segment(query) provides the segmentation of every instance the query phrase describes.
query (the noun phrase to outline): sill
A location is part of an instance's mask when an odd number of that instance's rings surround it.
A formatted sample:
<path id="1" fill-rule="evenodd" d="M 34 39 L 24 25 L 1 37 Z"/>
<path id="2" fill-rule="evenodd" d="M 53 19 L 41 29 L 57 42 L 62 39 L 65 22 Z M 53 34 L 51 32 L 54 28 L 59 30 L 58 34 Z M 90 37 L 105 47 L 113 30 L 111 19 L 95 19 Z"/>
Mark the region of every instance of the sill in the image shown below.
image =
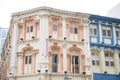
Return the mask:
<path id="1" fill-rule="evenodd" d="M 40 39 L 32 39 L 30 40 L 24 40 L 22 41 L 18 40 L 17 43 L 23 43 L 35 41 L 38 41 Z"/>
<path id="2" fill-rule="evenodd" d="M 51 38 L 51 39 L 48 40 L 51 41 L 55 41 L 64 42 L 68 43 L 66 42 L 71 43 L 75 43 L 80 44 L 78 43 L 83 44 L 85 42 L 74 40 L 68 40 L 56 39 Z"/>

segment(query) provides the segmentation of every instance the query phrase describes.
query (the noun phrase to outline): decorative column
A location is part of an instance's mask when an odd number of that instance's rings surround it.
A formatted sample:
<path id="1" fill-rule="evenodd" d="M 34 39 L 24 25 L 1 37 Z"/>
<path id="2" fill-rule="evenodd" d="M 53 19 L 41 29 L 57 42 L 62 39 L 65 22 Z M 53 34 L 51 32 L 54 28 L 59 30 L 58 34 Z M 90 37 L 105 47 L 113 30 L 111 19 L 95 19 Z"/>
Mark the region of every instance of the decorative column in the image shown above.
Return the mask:
<path id="1" fill-rule="evenodd" d="M 65 36 L 67 39 L 66 32 L 66 18 L 62 18 L 62 25 L 63 23 L 62 28 L 62 35 L 63 39 L 62 37 L 63 40 Z"/>
<path id="2" fill-rule="evenodd" d="M 84 39 L 83 37 L 84 41 L 84 46 L 83 44 L 84 48 L 84 52 L 85 56 L 83 56 L 85 59 L 85 70 L 87 74 L 91 74 L 92 70 L 90 59 L 91 56 L 90 51 L 89 38 L 89 20 L 87 18 L 83 18 L 82 20 L 83 30 L 84 33 L 83 34 Z"/>
<path id="3" fill-rule="evenodd" d="M 119 67 L 120 69 L 119 64 L 119 57 L 118 52 L 115 48 L 114 58 L 115 68 L 115 73 L 118 74 L 119 74 Z"/>
<path id="4" fill-rule="evenodd" d="M 67 65 L 68 67 L 67 62 L 67 51 L 66 47 L 67 49 L 67 44 L 64 43 L 62 46 L 63 48 L 63 71 L 67 71 Z"/>
<path id="5" fill-rule="evenodd" d="M 100 68 L 101 72 L 104 72 L 105 70 L 105 58 L 104 53 L 104 49 L 105 48 L 101 47 L 100 56 Z"/>
<path id="6" fill-rule="evenodd" d="M 12 44 L 11 57 L 11 62 L 10 60 L 11 64 L 10 63 L 11 71 L 11 72 L 14 76 L 16 74 L 15 70 L 17 63 L 16 65 L 17 58 L 16 60 L 17 56 L 17 52 L 16 54 L 17 50 L 17 40 L 18 36 L 17 38 L 18 34 L 17 35 L 18 31 L 18 23 L 19 19 L 17 18 L 13 18 L 13 23 L 12 21 L 13 26 L 13 30 L 12 39 Z"/>
<path id="7" fill-rule="evenodd" d="M 116 32 L 115 27 L 115 23 L 112 23 L 112 32 L 114 33 L 112 33 L 114 45 L 116 44 Z"/>
<path id="8" fill-rule="evenodd" d="M 42 73 L 46 72 L 44 71 L 48 69 L 48 57 L 47 59 L 48 54 L 46 50 L 48 49 L 45 49 L 49 46 L 47 45 L 46 44 L 46 38 L 47 40 L 49 36 L 48 35 L 48 26 L 49 28 L 48 23 L 48 15 L 43 14 L 39 16 L 40 20 L 40 25 L 39 30 L 40 28 L 39 33 L 39 46 L 40 44 L 39 49 L 39 57 L 40 61 L 39 59 L 40 65 L 39 63 L 41 72 Z"/>
<path id="9" fill-rule="evenodd" d="M 98 21 L 98 30 L 99 34 L 98 32 L 99 36 L 99 40 L 101 41 L 98 42 L 102 43 L 103 39 L 102 41 L 102 26 L 101 28 L 102 21 Z"/>

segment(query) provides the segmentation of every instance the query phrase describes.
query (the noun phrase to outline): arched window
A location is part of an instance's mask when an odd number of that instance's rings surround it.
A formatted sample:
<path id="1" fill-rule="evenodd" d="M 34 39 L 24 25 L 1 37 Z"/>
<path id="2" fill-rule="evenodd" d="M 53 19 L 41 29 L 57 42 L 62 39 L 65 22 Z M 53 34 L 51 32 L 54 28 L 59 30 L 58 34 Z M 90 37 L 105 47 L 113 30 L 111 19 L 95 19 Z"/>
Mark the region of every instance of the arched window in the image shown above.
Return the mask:
<path id="1" fill-rule="evenodd" d="M 92 51 L 91 55 L 92 59 L 92 65 L 95 66 L 99 66 L 100 65 L 99 54 L 97 51 Z"/>
<path id="2" fill-rule="evenodd" d="M 24 62 L 24 73 L 27 74 L 31 73 L 32 69 L 32 50 L 27 50 L 25 51 Z"/>
<path id="3" fill-rule="evenodd" d="M 50 71 L 54 73 L 59 72 L 63 72 L 63 55 L 61 49 L 57 44 L 58 43 L 53 43 L 55 44 L 51 46 L 49 50 L 49 67 Z"/>
<path id="4" fill-rule="evenodd" d="M 85 56 L 82 52 L 82 50 L 75 45 L 72 45 L 74 46 L 68 49 L 67 58 L 67 69 L 68 73 L 71 72 L 69 73 L 74 73 L 74 74 L 83 72 L 84 70 L 85 72 Z"/>

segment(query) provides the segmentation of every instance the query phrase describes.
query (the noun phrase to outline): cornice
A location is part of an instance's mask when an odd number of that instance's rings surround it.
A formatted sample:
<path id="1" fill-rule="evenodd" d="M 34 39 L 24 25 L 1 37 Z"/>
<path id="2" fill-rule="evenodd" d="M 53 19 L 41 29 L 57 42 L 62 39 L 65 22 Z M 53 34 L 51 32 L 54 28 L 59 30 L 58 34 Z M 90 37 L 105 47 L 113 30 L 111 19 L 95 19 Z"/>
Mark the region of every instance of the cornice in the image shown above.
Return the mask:
<path id="1" fill-rule="evenodd" d="M 91 14 L 77 12 L 70 11 L 57 9 L 43 6 L 44 7 L 40 7 L 28 10 L 14 13 L 13 12 L 12 17 L 18 17 L 23 16 L 36 15 L 41 15 L 45 14 L 54 15 L 66 16 L 70 16 L 71 18 L 71 16 L 77 18 L 79 17 L 80 18 L 86 17 L 87 19 L 90 15 Z"/>

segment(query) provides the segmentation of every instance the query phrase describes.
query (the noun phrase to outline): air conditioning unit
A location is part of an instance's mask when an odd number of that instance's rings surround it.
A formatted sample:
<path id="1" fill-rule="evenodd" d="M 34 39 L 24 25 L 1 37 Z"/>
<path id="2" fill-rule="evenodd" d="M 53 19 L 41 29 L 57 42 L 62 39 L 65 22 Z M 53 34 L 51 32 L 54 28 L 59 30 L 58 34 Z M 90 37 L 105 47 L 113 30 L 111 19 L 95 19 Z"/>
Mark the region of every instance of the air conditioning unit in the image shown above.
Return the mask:
<path id="1" fill-rule="evenodd" d="M 83 42 L 86 40 L 82 39 L 82 43 Z"/>
<path id="2" fill-rule="evenodd" d="M 21 41 L 23 41 L 23 38 L 20 38 Z"/>
<path id="3" fill-rule="evenodd" d="M 32 40 L 33 39 L 36 37 L 32 36 Z"/>
<path id="4" fill-rule="evenodd" d="M 51 36 L 49 36 L 49 39 L 53 37 Z"/>
<path id="5" fill-rule="evenodd" d="M 64 40 L 68 39 L 66 38 L 68 37 L 64 37 Z"/>

